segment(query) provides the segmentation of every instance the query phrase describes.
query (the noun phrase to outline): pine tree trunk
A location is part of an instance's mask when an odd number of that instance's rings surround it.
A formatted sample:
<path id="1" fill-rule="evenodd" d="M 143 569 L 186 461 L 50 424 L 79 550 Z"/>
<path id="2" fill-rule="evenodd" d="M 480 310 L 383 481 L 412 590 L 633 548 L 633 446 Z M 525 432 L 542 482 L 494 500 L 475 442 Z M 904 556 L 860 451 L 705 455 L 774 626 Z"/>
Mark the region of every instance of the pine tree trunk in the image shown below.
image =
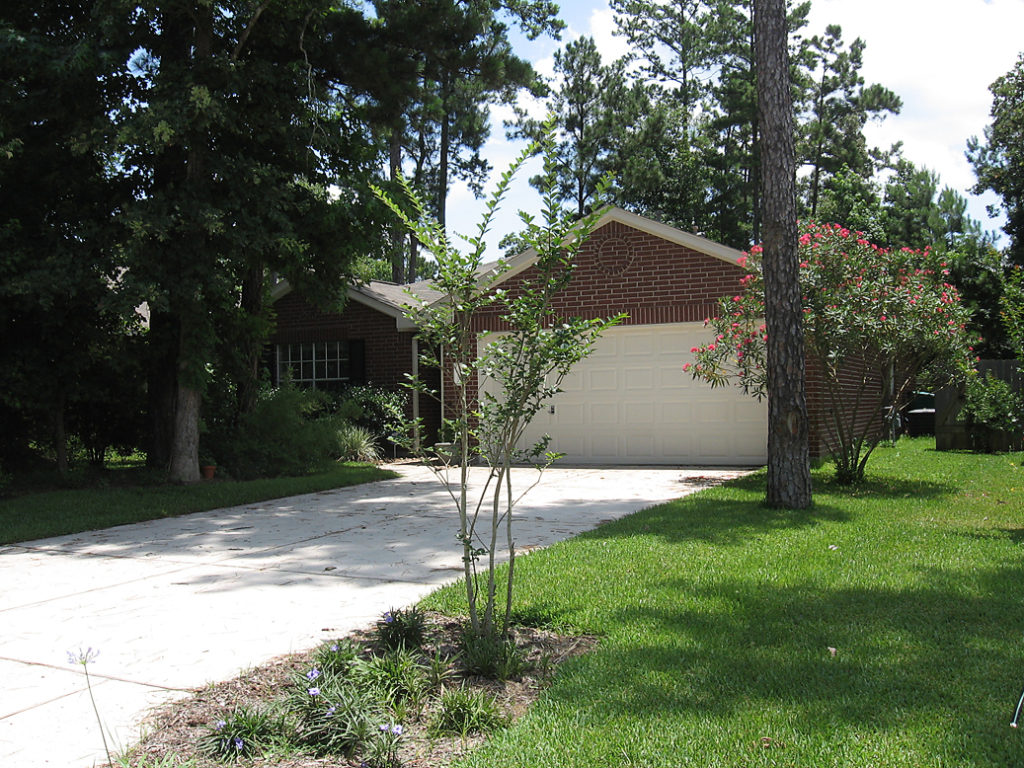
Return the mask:
<path id="1" fill-rule="evenodd" d="M 761 175 L 764 246 L 763 263 L 767 335 L 767 379 L 769 404 L 767 502 L 770 506 L 798 509 L 810 507 L 811 497 L 805 381 L 805 358 L 798 260 L 798 241 L 795 194 L 795 153 L 785 0 L 754 0 L 754 13 L 762 171 Z"/>
<path id="2" fill-rule="evenodd" d="M 392 281 L 397 284 L 406 283 L 405 258 L 405 228 L 402 222 L 396 220 L 391 229 L 390 237 L 391 243 L 391 257 Z M 401 147 L 402 131 L 396 126 L 391 132 L 389 148 L 389 179 L 393 184 L 397 184 L 401 168 Z M 410 271 L 408 280 L 412 281 L 414 277 Z"/>

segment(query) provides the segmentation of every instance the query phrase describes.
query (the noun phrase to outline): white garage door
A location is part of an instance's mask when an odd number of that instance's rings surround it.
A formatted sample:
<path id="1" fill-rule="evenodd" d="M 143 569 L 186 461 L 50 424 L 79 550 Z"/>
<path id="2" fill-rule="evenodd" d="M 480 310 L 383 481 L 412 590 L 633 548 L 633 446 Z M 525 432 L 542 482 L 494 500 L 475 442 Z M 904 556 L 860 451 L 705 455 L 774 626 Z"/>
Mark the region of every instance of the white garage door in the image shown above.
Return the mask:
<path id="1" fill-rule="evenodd" d="M 732 387 L 712 388 L 682 372 L 683 363 L 693 359 L 689 349 L 708 340 L 708 331 L 701 323 L 614 327 L 598 340 L 595 350 L 563 381 L 563 392 L 555 396 L 529 426 L 524 441 L 534 442 L 544 434 L 551 434 L 551 449 L 566 454 L 566 462 L 621 464 L 763 464 L 766 460 L 767 426 L 767 402 L 760 402 Z"/>

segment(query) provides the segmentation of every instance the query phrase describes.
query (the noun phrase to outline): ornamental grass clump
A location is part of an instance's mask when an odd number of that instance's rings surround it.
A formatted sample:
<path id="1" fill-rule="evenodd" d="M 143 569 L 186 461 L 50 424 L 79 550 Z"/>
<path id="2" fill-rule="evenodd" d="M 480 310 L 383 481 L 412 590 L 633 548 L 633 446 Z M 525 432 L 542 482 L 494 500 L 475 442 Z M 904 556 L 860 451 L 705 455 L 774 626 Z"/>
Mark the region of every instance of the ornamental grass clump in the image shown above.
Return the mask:
<path id="1" fill-rule="evenodd" d="M 229 714 L 226 719 L 220 720 L 210 726 L 200 740 L 200 749 L 208 755 L 221 760 L 248 759 L 263 755 L 274 745 L 286 741 L 288 728 L 284 718 L 265 709 L 255 708 L 240 708 Z"/>
<path id="2" fill-rule="evenodd" d="M 970 312 L 961 304 L 958 290 L 948 282 L 949 269 L 941 257 L 927 250 L 885 250 L 842 226 L 811 223 L 803 226 L 799 241 L 800 279 L 808 371 L 817 371 L 824 386 L 824 412 L 829 421 L 819 436 L 831 453 L 839 483 L 849 483 L 863 479 L 866 462 L 891 425 L 892 419 L 917 386 L 937 386 L 966 377 L 976 359 L 972 344 L 976 341 L 965 331 Z M 760 245 L 739 261 L 746 271 L 734 296 L 721 299 L 717 316 L 707 321 L 714 333 L 712 340 L 692 349 L 694 361 L 683 366 L 693 377 L 717 386 L 732 382 L 759 399 L 766 396 L 766 349 L 765 304 Z"/>
<path id="3" fill-rule="evenodd" d="M 465 737 L 474 733 L 491 733 L 505 726 L 508 722 L 506 717 L 501 711 L 495 698 L 481 691 L 474 691 L 462 687 L 441 692 L 440 705 L 428 724 L 428 732 L 434 737 L 449 735 Z"/>
<path id="4" fill-rule="evenodd" d="M 425 635 L 426 621 L 424 613 L 415 606 L 405 609 L 392 609 L 384 613 L 381 619 L 375 624 L 375 632 L 377 641 L 380 647 L 386 650 L 394 650 L 402 647 L 410 649 L 418 649 L 422 647 Z"/>

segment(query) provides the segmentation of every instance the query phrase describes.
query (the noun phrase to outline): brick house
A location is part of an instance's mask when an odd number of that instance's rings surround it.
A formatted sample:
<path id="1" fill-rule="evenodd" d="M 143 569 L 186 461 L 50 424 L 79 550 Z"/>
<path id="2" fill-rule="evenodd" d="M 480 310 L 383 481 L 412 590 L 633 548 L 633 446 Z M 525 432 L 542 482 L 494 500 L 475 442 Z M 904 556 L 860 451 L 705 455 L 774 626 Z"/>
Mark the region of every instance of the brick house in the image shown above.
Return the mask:
<path id="1" fill-rule="evenodd" d="M 766 461 L 767 406 L 731 387 L 713 388 L 682 373 L 682 364 L 692 358 L 690 349 L 708 339 L 704 319 L 716 313 L 718 297 L 735 294 L 744 271 L 738 264 L 742 252 L 614 207 L 602 216 L 581 252 L 571 285 L 558 297 L 553 310 L 566 316 L 602 317 L 624 312 L 629 318 L 600 338 L 594 351 L 564 380 L 563 389 L 535 418 L 525 439 L 551 434 L 551 448 L 566 454 L 566 461 L 584 463 L 757 465 Z M 345 311 L 335 314 L 318 311 L 285 286 L 276 293 L 277 329 L 272 338 L 275 378 L 289 370 L 294 380 L 311 386 L 330 386 L 338 382 L 367 383 L 396 388 L 418 366 L 415 328 L 403 313 L 410 291 L 429 302 L 442 298 L 424 282 L 406 286 L 373 282 L 349 287 Z M 514 292 L 517 281 L 528 275 L 536 255 L 531 250 L 511 259 L 501 287 Z M 414 395 L 409 409 L 435 431 L 444 411 L 435 399 Z M 813 455 L 821 455 L 821 402 L 809 377 Z M 475 318 L 478 330 L 503 330 L 501 311 L 495 307 Z M 436 389 L 445 392 L 439 375 L 434 371 Z"/>

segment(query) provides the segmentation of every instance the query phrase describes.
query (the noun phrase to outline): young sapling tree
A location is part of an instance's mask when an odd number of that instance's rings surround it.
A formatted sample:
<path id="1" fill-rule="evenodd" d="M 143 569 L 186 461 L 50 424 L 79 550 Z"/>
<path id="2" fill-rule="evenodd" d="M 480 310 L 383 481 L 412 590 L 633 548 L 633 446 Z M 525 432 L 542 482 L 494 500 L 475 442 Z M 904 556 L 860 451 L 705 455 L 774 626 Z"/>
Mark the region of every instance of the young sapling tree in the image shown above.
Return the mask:
<path id="1" fill-rule="evenodd" d="M 475 237 L 463 237 L 469 248 L 465 252 L 453 244 L 408 183 L 401 181 L 416 217 L 412 218 L 381 189 L 373 190 L 404 222 L 438 263 L 438 274 L 432 285 L 444 298 L 430 304 L 413 298 L 409 316 L 417 324 L 422 366 L 440 369 L 447 379 L 444 407 L 452 449 L 431 465 L 458 507 L 466 591 L 471 631 L 496 640 L 507 635 L 511 613 L 516 552 L 512 517 L 515 506 L 558 455 L 548 450 L 548 439 L 527 447 L 521 444 L 525 428 L 548 399 L 559 392 L 562 381 L 576 363 L 588 355 L 600 334 L 623 318 L 586 319 L 557 316 L 552 310 L 552 299 L 570 283 L 578 255 L 602 211 L 598 209 L 579 219 L 563 208 L 558 197 L 557 166 L 550 137 L 521 153 L 487 200 Z M 485 235 L 517 169 L 538 150 L 543 152 L 542 210 L 539 218 L 520 212 L 524 241 L 535 257 L 533 265 L 516 277 L 514 290 L 499 287 L 510 263 L 504 258 L 485 266 Z M 503 533 L 509 563 L 503 616 L 497 614 L 497 585 L 495 571 Z M 500 310 L 507 330 L 491 334 L 478 332 L 473 320 L 490 307 Z M 539 470 L 534 483 L 523 490 L 513 487 L 512 466 L 525 461 Z M 438 396 L 417 376 L 409 384 L 422 393 Z M 473 464 L 481 465 L 483 482 L 474 489 L 471 479 Z M 482 558 L 487 567 L 485 579 L 477 570 Z M 608 179 L 601 184 L 602 193 L 607 191 Z"/>

